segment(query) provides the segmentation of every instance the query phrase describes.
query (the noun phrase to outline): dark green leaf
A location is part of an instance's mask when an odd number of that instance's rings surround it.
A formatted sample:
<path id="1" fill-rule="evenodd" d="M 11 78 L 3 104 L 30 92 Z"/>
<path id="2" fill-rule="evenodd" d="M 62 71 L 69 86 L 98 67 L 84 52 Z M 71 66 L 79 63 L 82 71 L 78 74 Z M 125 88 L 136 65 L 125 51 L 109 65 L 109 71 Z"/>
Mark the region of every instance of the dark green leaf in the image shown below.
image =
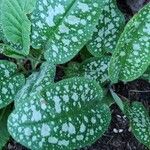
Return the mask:
<path id="1" fill-rule="evenodd" d="M 9 115 L 11 111 L 11 106 L 8 106 L 8 107 L 1 109 L 0 110 L 0 149 L 2 149 L 5 144 L 6 144 L 9 139 L 10 135 L 8 132 L 7 127 L 7 120 Z"/>

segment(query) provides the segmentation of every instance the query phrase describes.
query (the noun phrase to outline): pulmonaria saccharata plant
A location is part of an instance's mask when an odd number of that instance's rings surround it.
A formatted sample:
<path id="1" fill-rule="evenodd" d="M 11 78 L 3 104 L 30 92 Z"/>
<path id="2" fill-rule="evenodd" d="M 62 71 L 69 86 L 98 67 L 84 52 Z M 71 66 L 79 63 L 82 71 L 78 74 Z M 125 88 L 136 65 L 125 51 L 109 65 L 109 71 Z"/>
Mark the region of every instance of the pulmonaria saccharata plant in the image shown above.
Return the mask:
<path id="1" fill-rule="evenodd" d="M 0 0 L 0 53 L 5 56 L 8 60 L 0 60 L 0 139 L 0 149 L 5 145 L 11 135 L 15 140 L 28 148 L 37 150 L 69 150 L 78 149 L 90 145 L 102 136 L 109 126 L 111 121 L 111 112 L 109 107 L 115 102 L 123 113 L 128 117 L 132 131 L 136 138 L 150 149 L 150 117 L 147 110 L 142 103 L 136 102 L 131 104 L 127 101 L 122 101 L 111 88 L 111 85 L 120 81 L 126 82 L 141 78 L 150 79 L 150 3 L 146 4 L 125 26 L 125 18 L 117 6 L 116 0 L 18 0 Z M 65 63 L 68 65 L 62 65 L 65 73 L 62 80 L 56 82 L 56 66 Z M 83 58 L 82 62 L 74 62 L 72 59 L 78 54 L 82 54 Z"/>

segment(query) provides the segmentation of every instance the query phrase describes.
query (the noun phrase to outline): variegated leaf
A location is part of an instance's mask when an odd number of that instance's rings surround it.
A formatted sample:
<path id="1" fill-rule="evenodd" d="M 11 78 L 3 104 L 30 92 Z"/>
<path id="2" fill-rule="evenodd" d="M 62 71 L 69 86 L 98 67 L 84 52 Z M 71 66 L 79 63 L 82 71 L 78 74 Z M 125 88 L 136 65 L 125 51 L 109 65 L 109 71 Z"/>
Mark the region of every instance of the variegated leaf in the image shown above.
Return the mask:
<path id="1" fill-rule="evenodd" d="M 140 142 L 147 146 L 149 149 L 150 147 L 150 117 L 147 110 L 145 108 L 142 104 L 138 102 L 134 102 L 131 107 L 130 110 L 130 112 L 129 117 L 132 130 L 132 132 L 133 132 L 135 136 L 139 141 Z"/>
<path id="2" fill-rule="evenodd" d="M 150 3 L 149 3 L 136 15 L 130 20 L 121 36 L 117 45 L 116 50 L 111 60 L 110 64 L 109 73 L 111 79 L 115 84 L 118 80 L 127 81 L 131 81 L 139 77 L 145 72 L 147 68 L 150 64 L 150 12 Z"/>
<path id="3" fill-rule="evenodd" d="M 0 109 L 6 106 L 12 102 L 13 101 L 16 94 L 20 88 L 24 85 L 25 81 L 25 79 L 23 75 L 19 73 L 16 72 L 17 66 L 15 64 L 8 61 L 2 61 L 1 59 L 0 64 L 0 94 L 1 92 L 0 97 Z"/>
<path id="4" fill-rule="evenodd" d="M 97 25 L 92 38 L 87 45 L 87 47 L 91 54 L 92 54 L 96 57 L 100 57 L 104 52 L 114 52 L 116 46 L 119 38 L 122 32 L 125 25 L 125 20 L 123 15 L 119 9 L 118 8 L 116 2 L 116 0 L 107 0 L 102 12 L 100 15 L 100 17 L 98 25 Z"/>
<path id="5" fill-rule="evenodd" d="M 15 105 L 17 109 L 18 105 L 21 105 L 28 100 L 28 99 L 29 97 L 29 100 L 31 95 L 35 95 L 39 93 L 46 85 L 52 85 L 50 84 L 54 83 L 54 79 L 56 71 L 56 67 L 53 65 L 47 64 L 49 63 L 44 63 L 41 67 L 39 72 L 36 72 L 34 73 L 28 77 L 26 83 L 18 93 L 16 94 L 15 99 Z"/>
<path id="6" fill-rule="evenodd" d="M 56 1 L 50 0 L 38 0 L 37 5 L 36 3 L 36 8 L 31 17 L 32 25 L 32 43 L 33 47 L 38 48 L 40 48 L 44 46 L 45 52 L 45 56 L 46 60 L 52 62 L 56 64 L 61 64 L 66 62 L 73 58 L 86 43 L 91 37 L 95 26 L 98 20 L 99 16 L 101 12 L 101 8 L 103 7 L 105 0 L 93 0 L 91 3 L 91 0 L 61 0 L 63 1 L 55 0 Z"/>
<path id="7" fill-rule="evenodd" d="M 100 137 L 105 132 L 109 125 L 111 119 L 109 107 L 106 105 L 101 104 L 103 92 L 99 85 L 94 82 L 84 78 L 73 78 L 71 79 L 63 80 L 53 85 L 45 87 L 41 94 L 34 95 L 31 100 L 24 103 L 19 107 L 10 115 L 8 123 L 9 132 L 11 133 L 12 137 L 25 146 L 34 150 L 38 149 L 41 150 L 70 150 L 78 148 L 83 147 L 92 143 Z"/>
<path id="8" fill-rule="evenodd" d="M 110 60 L 110 56 L 104 56 L 100 58 L 92 57 L 94 58 L 90 58 L 86 60 L 82 63 L 80 67 L 79 72 L 81 74 L 85 77 L 89 79 L 95 80 L 99 82 L 101 84 L 103 84 L 109 81 L 108 70 L 108 68 Z"/>

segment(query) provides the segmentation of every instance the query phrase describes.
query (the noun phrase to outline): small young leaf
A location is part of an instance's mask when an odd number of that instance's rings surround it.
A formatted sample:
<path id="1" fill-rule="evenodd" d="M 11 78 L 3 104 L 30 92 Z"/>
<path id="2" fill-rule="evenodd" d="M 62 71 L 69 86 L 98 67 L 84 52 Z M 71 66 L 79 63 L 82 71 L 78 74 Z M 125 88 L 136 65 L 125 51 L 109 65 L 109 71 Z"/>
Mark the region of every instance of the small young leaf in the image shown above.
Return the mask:
<path id="1" fill-rule="evenodd" d="M 113 91 L 111 88 L 110 91 L 112 95 L 112 96 L 114 99 L 114 100 L 121 110 L 123 112 L 125 112 L 124 108 L 124 104 L 119 96 L 114 92 Z"/>
<path id="2" fill-rule="evenodd" d="M 117 44 L 117 42 L 120 36 L 123 31 L 123 29 L 125 25 L 125 20 L 123 15 L 118 8 L 116 2 L 116 0 L 107 0 L 107 1 L 100 16 L 99 22 L 95 29 L 94 34 L 92 40 L 91 39 L 87 45 L 87 47 L 91 54 L 92 54 L 96 57 L 101 56 L 103 52 L 108 52 L 106 51 L 112 52 L 114 51 Z"/>
<path id="3" fill-rule="evenodd" d="M 64 80 L 53 85 L 45 87 L 42 92 L 42 97 L 39 95 L 34 95 L 30 101 L 24 103 L 16 110 L 10 115 L 8 123 L 9 132 L 11 133 L 12 137 L 22 144 L 29 148 L 33 149 L 56 150 L 70 150 L 82 147 L 89 145 L 99 138 L 105 132 L 109 125 L 111 118 L 109 107 L 106 105 L 101 104 L 102 95 L 102 90 L 99 85 L 94 82 L 88 80 L 84 78 L 74 78 L 70 79 Z"/>
<path id="4" fill-rule="evenodd" d="M 23 85 L 25 83 L 25 79 L 23 75 L 15 72 L 17 68 L 17 66 L 13 63 L 6 61 L 2 61 L 1 59 L 0 64 L 0 94 L 1 92 L 0 97 L 0 109 L 6 106 L 13 101 L 15 96 L 18 91 Z"/>
<path id="5" fill-rule="evenodd" d="M 139 77 L 145 72 L 147 68 L 150 64 L 150 31 L 150 12 L 149 14 L 150 7 L 150 3 L 149 3 L 136 15 L 130 20 L 121 36 L 117 45 L 116 50 L 112 58 L 110 63 L 109 72 L 111 80 L 115 83 L 119 80 L 126 81 L 131 81 Z"/>
<path id="6" fill-rule="evenodd" d="M 100 58 L 94 58 L 96 57 L 90 58 L 84 61 L 81 65 L 79 70 L 80 74 L 81 74 L 85 77 L 90 79 L 98 81 L 101 84 L 103 84 L 109 81 L 108 72 L 108 67 L 110 59 L 110 57 L 108 56 L 104 56 Z"/>
<path id="7" fill-rule="evenodd" d="M 36 7 L 31 17 L 32 25 L 32 43 L 33 47 L 37 48 L 41 48 L 41 46 L 46 46 L 43 48 L 47 51 L 45 51 L 45 59 L 56 64 L 62 64 L 66 62 L 75 56 L 91 37 L 95 26 L 98 20 L 99 16 L 101 12 L 101 8 L 103 7 L 105 0 L 93 0 L 91 4 L 91 0 L 64 0 L 60 1 L 58 0 L 52 1 L 48 1 L 38 0 Z"/>
<path id="8" fill-rule="evenodd" d="M 132 130 L 132 131 L 137 139 L 142 143 L 148 147 L 149 149 L 150 147 L 150 118 L 148 112 L 142 104 L 138 102 L 134 102 L 132 105 L 132 107 L 130 109 L 130 115 L 129 117 Z"/>
<path id="9" fill-rule="evenodd" d="M 29 96 L 30 98 L 30 95 L 35 95 L 41 91 L 46 85 L 52 85 L 50 84 L 54 83 L 54 79 L 56 68 L 54 65 L 51 65 L 47 63 L 43 63 L 43 65 L 41 67 L 39 72 L 36 72 L 29 76 L 27 79 L 26 83 L 22 88 L 17 94 L 15 97 L 15 105 L 17 109 L 18 105 L 22 105 L 22 103 L 26 102 Z"/>
<path id="10" fill-rule="evenodd" d="M 1 9 L 1 18 L 2 28 L 5 36 L 8 42 L 10 42 L 12 46 L 16 48 L 20 54 L 27 55 L 29 54 L 30 42 L 30 36 L 31 24 L 26 15 L 26 11 L 28 10 L 23 10 L 27 4 L 27 0 L 23 1 L 17 0 L 2 0 Z"/>
<path id="11" fill-rule="evenodd" d="M 0 109 L 0 149 L 2 149 L 5 144 L 6 144 L 9 139 L 10 135 L 7 129 L 7 120 L 9 115 L 11 111 L 11 107 L 9 106 L 5 107 L 7 108 Z"/>

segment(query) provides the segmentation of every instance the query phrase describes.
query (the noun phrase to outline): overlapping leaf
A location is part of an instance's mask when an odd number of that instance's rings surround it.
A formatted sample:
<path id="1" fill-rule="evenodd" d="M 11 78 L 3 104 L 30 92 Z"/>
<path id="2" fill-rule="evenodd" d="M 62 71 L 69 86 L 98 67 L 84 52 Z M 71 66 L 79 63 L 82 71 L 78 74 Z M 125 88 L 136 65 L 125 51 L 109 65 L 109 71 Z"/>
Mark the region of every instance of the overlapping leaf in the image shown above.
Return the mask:
<path id="1" fill-rule="evenodd" d="M 33 9 L 33 4 L 35 4 L 35 0 L 31 1 L 27 0 L 19 1 L 21 0 L 2 0 L 1 9 L 1 18 L 2 28 L 5 36 L 8 42 L 20 53 L 26 55 L 28 55 L 30 46 L 30 36 L 31 24 L 26 15 L 27 13 L 32 11 Z"/>
<path id="2" fill-rule="evenodd" d="M 55 75 L 56 67 L 52 65 L 47 64 L 49 63 L 44 63 L 41 67 L 40 71 L 38 72 L 33 73 L 33 74 L 28 77 L 26 83 L 22 88 L 17 94 L 15 97 L 15 105 L 17 109 L 18 105 L 20 105 L 25 102 L 29 99 L 29 101 L 31 97 L 29 96 L 34 95 L 35 95 L 39 93 L 46 85 L 52 85 L 50 84 L 54 83 L 54 79 Z"/>
<path id="3" fill-rule="evenodd" d="M 49 150 L 49 149 L 54 150 L 54 149 L 61 150 L 70 150 L 82 147 L 86 145 L 90 144 L 99 138 L 104 132 L 108 127 L 111 118 L 110 113 L 109 107 L 101 104 L 103 92 L 99 85 L 94 82 L 88 80 L 84 78 L 74 78 L 61 81 L 51 86 L 46 86 L 40 95 L 38 94 L 33 96 L 31 100 L 24 103 L 19 107 L 11 114 L 9 118 L 8 125 L 9 131 L 13 137 L 15 139 L 19 142 L 27 147 L 32 149 Z"/>
<path id="4" fill-rule="evenodd" d="M 87 47 L 91 54 L 92 54 L 97 57 L 103 55 L 101 54 L 108 51 L 110 52 L 114 52 L 115 48 L 117 44 L 117 42 L 120 36 L 123 31 L 124 26 L 125 24 L 125 20 L 123 15 L 118 8 L 116 2 L 116 0 L 107 0 L 107 1 L 100 16 L 99 22 L 95 29 L 94 34 L 92 40 L 91 39 L 87 45 Z"/>
<path id="5" fill-rule="evenodd" d="M 128 115 L 130 115 L 129 119 L 130 117 L 130 122 L 132 130 L 132 131 L 137 139 L 142 143 L 148 147 L 149 149 L 150 147 L 150 118 L 148 113 L 144 106 L 140 103 L 136 102 L 132 104 L 132 106 L 130 110 L 130 114 Z"/>
<path id="6" fill-rule="evenodd" d="M 112 82 L 117 82 L 119 79 L 125 81 L 130 81 L 135 79 L 141 76 L 146 70 L 150 63 L 150 14 L 149 12 L 150 8 L 150 3 L 149 3 L 136 15 L 131 19 L 125 28 L 125 29 L 118 42 L 116 50 L 112 58 L 110 65 L 109 72 Z"/>
<path id="7" fill-rule="evenodd" d="M 47 60 L 56 64 L 61 64 L 66 62 L 75 56 L 91 37 L 95 26 L 98 20 L 99 16 L 101 12 L 101 8 L 103 7 L 105 0 L 93 0 L 91 4 L 91 0 L 64 0 L 60 1 L 58 0 L 52 1 L 48 1 L 38 0 L 35 11 L 33 11 L 33 13 L 31 17 L 32 23 L 32 43 L 33 47 L 38 48 L 46 44 L 45 51 L 46 49 L 45 56 L 46 60 Z"/>
<path id="8" fill-rule="evenodd" d="M 84 61 L 81 65 L 79 70 L 80 74 L 81 74 L 85 77 L 89 79 L 96 80 L 101 84 L 103 84 L 109 81 L 108 70 L 108 68 L 110 60 L 110 56 L 104 56 L 100 58 L 90 58 Z"/>
<path id="9" fill-rule="evenodd" d="M 7 122 L 8 116 L 9 116 L 11 111 L 11 107 L 9 106 L 0 110 L 0 149 L 2 149 L 5 145 L 9 139 L 10 135 L 8 132 L 7 127 Z"/>
<path id="10" fill-rule="evenodd" d="M 13 101 L 15 96 L 18 91 L 23 85 L 25 81 L 25 79 L 23 75 L 15 72 L 17 68 L 15 64 L 7 61 L 2 61 L 1 59 L 0 64 L 0 94 L 1 92 L 0 97 L 0 108 L 2 108 L 6 106 Z"/>

